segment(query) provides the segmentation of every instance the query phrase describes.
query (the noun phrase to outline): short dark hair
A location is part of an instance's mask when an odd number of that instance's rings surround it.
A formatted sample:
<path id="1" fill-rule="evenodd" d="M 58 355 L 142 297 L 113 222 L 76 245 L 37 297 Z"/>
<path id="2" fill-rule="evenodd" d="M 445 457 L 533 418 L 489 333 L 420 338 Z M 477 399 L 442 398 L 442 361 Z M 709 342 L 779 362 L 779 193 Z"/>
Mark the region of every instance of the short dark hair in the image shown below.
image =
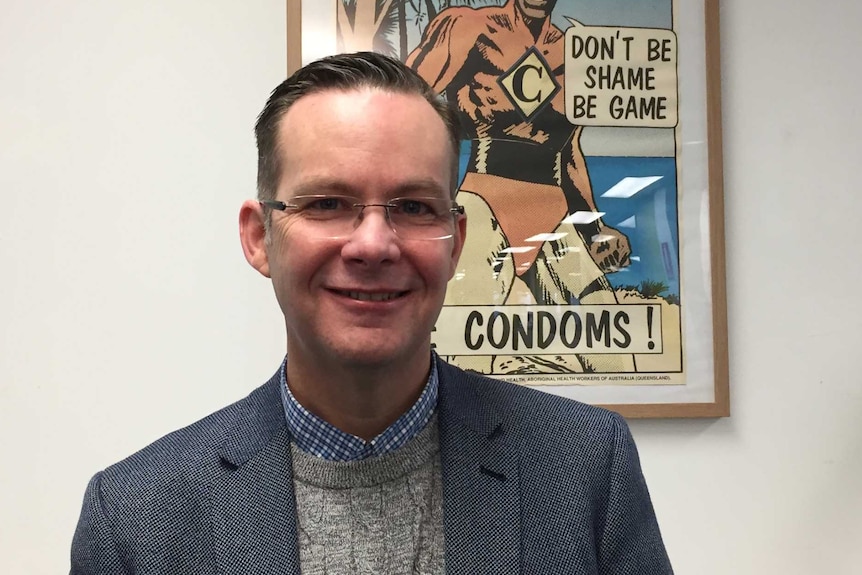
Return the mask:
<path id="1" fill-rule="evenodd" d="M 461 135 L 457 115 L 444 99 L 439 95 L 413 70 L 397 59 L 373 52 L 357 52 L 326 57 L 308 64 L 297 71 L 273 90 L 255 125 L 258 155 L 257 191 L 259 200 L 271 200 L 275 197 L 281 174 L 281 169 L 278 146 L 278 130 L 281 119 L 293 104 L 304 96 L 326 90 L 349 90 L 361 88 L 376 88 L 397 93 L 420 95 L 432 106 L 446 126 L 452 148 L 451 194 L 454 199 L 457 183 L 459 148 Z"/>

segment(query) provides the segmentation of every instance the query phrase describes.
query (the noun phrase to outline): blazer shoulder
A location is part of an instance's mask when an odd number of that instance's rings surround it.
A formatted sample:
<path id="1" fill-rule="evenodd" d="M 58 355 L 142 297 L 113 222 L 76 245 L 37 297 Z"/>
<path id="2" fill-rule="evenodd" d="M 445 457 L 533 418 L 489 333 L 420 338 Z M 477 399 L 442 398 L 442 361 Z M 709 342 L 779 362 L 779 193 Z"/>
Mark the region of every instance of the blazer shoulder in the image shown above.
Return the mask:
<path id="1" fill-rule="evenodd" d="M 284 423 L 278 387 L 278 378 L 274 377 L 246 397 L 211 414 L 194 423 L 166 435 L 126 458 L 110 466 L 100 473 L 102 490 L 146 488 L 155 484 L 175 481 L 180 476 L 188 477 L 206 474 L 220 465 L 219 453 L 223 446 L 233 438 L 238 428 L 243 428 L 243 434 L 252 434 L 246 438 L 252 441 L 257 438 L 264 442 Z"/>
<path id="2" fill-rule="evenodd" d="M 514 383 L 487 377 L 476 372 L 466 371 L 441 361 L 440 371 L 445 374 L 447 392 L 454 396 L 458 403 L 466 407 L 464 415 L 469 411 L 492 412 L 497 414 L 505 427 L 521 436 L 540 436 L 556 443 L 570 439 L 587 439 L 594 441 L 603 437 L 610 441 L 621 430 L 628 429 L 625 420 L 618 414 L 609 410 Z"/>
<path id="3" fill-rule="evenodd" d="M 168 434 L 134 454 L 96 474 L 87 487 L 72 547 L 73 573 L 96 573 L 95 565 L 120 565 L 138 556 L 167 565 L 184 565 L 173 570 L 166 568 L 158 572 L 182 573 L 197 572 L 191 564 L 183 563 L 186 559 L 197 560 L 189 550 L 211 549 L 208 507 L 213 486 L 234 471 L 243 457 L 248 458 L 259 452 L 275 438 L 283 438 L 284 418 L 278 387 L 279 378 L 275 377 L 245 398 L 186 427 Z"/>

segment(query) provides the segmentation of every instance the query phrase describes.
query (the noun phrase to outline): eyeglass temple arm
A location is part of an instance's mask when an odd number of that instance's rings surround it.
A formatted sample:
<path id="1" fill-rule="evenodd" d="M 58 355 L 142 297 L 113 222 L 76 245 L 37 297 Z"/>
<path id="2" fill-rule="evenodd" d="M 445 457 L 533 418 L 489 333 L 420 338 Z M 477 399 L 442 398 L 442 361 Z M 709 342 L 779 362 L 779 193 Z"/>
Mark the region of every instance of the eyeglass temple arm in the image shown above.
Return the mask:
<path id="1" fill-rule="evenodd" d="M 282 211 L 286 210 L 289 206 L 285 202 L 274 200 L 259 200 L 259 204 L 264 207 Z"/>

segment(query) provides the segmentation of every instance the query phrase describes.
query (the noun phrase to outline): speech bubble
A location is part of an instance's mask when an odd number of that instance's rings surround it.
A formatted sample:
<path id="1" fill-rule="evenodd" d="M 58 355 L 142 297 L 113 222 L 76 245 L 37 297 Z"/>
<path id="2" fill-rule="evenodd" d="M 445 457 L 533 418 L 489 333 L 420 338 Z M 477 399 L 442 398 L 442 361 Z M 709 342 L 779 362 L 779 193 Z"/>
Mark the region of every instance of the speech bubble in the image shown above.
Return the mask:
<path id="1" fill-rule="evenodd" d="M 600 26 L 585 26 L 573 19 L 567 19 L 573 24 L 565 31 L 565 107 L 567 119 L 573 124 L 586 126 L 673 127 L 678 124 L 678 106 L 677 37 L 673 31 L 664 29 Z"/>

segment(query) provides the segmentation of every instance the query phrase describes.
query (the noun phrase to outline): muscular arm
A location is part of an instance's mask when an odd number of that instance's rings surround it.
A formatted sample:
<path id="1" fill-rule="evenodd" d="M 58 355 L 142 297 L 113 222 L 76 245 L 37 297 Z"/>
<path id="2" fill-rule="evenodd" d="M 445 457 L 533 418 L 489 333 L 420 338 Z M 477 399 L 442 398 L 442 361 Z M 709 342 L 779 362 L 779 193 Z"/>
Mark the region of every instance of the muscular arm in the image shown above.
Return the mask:
<path id="1" fill-rule="evenodd" d="M 582 151 L 580 147 L 580 136 L 584 127 L 578 125 L 573 132 L 571 137 L 561 151 L 561 162 L 562 166 L 561 184 L 567 199 L 570 214 L 576 211 L 597 211 L 595 202 Z"/>
<path id="2" fill-rule="evenodd" d="M 589 178 L 583 153 L 580 146 L 580 138 L 583 126 L 577 126 L 568 142 L 561 151 L 561 185 L 566 197 L 570 214 L 579 211 L 598 212 Z M 600 217 L 595 222 L 578 226 L 596 264 L 606 273 L 629 265 L 631 250 L 628 238 L 621 232 L 607 225 Z"/>
<path id="3" fill-rule="evenodd" d="M 464 21 L 467 14 L 465 8 L 450 8 L 442 12 L 428 25 L 419 44 L 407 57 L 406 64 L 413 69 L 429 83 L 436 92 L 442 93 L 449 85 L 464 63 L 475 38 L 475 33 L 471 33 L 469 24 Z"/>

